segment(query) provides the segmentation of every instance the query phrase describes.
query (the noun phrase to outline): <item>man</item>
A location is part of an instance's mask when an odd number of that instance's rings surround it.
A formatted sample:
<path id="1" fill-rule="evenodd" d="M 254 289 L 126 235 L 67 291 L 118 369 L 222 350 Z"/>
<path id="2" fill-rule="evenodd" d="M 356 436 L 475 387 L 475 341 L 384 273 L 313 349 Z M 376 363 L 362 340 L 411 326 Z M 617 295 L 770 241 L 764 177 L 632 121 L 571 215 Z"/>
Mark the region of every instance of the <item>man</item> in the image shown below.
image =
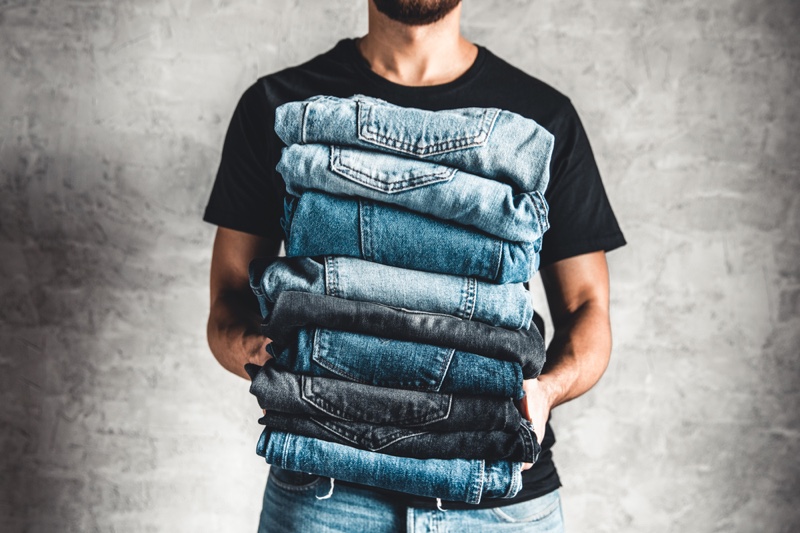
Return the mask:
<path id="1" fill-rule="evenodd" d="M 547 194 L 551 229 L 545 234 L 541 255 L 541 272 L 555 329 L 544 372 L 538 379 L 526 380 L 522 410 L 543 442 L 539 461 L 523 474 L 524 486 L 517 497 L 509 500 L 486 500 L 477 506 L 451 505 L 441 512 L 432 500 L 340 483 L 328 499 L 327 480 L 273 468 L 266 488 L 260 531 L 426 531 L 430 530 L 491 531 L 513 521 L 518 531 L 563 531 L 558 490 L 559 482 L 550 451 L 555 439 L 547 421 L 551 408 L 577 397 L 591 388 L 604 372 L 610 356 L 609 287 L 605 252 L 626 244 L 606 196 L 585 132 L 568 98 L 460 36 L 460 0 L 369 0 L 369 31 L 363 38 L 341 40 L 333 49 L 303 64 L 262 78 L 243 94 L 228 129 L 219 170 L 204 219 L 219 226 L 215 239 L 211 270 L 211 307 L 207 336 L 213 354 L 226 369 L 245 378 L 244 363 L 264 364 L 266 338 L 258 334 L 259 312 L 247 280 L 250 259 L 277 255 L 283 236 L 279 224 L 285 187 L 275 168 L 282 146 L 273 129 L 276 106 L 322 93 L 344 97 L 363 93 L 403 106 L 435 110 L 465 107 L 495 107 L 510 110 L 538 122 L 556 137 Z"/>

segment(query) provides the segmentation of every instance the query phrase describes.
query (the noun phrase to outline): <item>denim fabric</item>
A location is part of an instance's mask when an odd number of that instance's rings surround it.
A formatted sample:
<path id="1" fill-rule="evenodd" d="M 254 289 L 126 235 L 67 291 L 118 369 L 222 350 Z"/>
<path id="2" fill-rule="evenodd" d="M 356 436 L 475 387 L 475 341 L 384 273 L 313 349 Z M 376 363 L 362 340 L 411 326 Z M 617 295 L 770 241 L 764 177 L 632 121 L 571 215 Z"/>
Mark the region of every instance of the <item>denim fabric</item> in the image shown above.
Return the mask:
<path id="1" fill-rule="evenodd" d="M 420 428 L 431 431 L 517 431 L 522 423 L 522 417 L 511 399 L 488 398 L 477 396 L 445 394 L 379 387 L 335 379 L 303 376 L 277 369 L 271 360 L 263 366 L 245 365 L 246 369 L 251 378 L 250 392 L 256 397 L 261 408 L 268 411 L 382 425 Z"/>
<path id="2" fill-rule="evenodd" d="M 306 100 L 284 104 L 276 109 L 275 131 L 286 144 L 324 144 L 347 145 L 426 160 L 511 184 L 521 192 L 544 191 L 549 179 L 549 168 L 554 142 L 553 135 L 534 121 L 511 112 L 494 108 L 463 108 L 435 112 L 397 106 L 376 98 L 356 94 L 350 98 L 315 96 Z"/>
<path id="3" fill-rule="evenodd" d="M 437 392 L 482 395 L 521 399 L 523 395 L 522 367 L 518 364 L 494 359 L 445 347 L 327 329 L 302 328 L 284 345 L 269 344 L 266 349 L 280 367 L 301 374 L 342 379 L 384 387 Z"/>
<path id="4" fill-rule="evenodd" d="M 530 424 L 524 419 L 517 432 L 488 431 L 433 432 L 416 429 L 351 422 L 267 412 L 258 422 L 270 429 L 315 438 L 377 452 L 404 457 L 424 459 L 451 459 L 455 458 L 492 460 L 501 459 L 533 463 L 537 460 L 540 448 Z"/>
<path id="5" fill-rule="evenodd" d="M 437 218 L 476 228 L 490 235 L 509 241 L 535 241 L 548 229 L 547 204 L 541 190 L 515 194 L 511 186 L 439 164 L 354 148 L 316 144 L 306 145 L 295 144 L 284 149 L 280 160 L 276 168 L 285 180 L 288 193 L 297 196 L 312 189 L 340 196 L 365 198 L 402 207 Z"/>
<path id="6" fill-rule="evenodd" d="M 381 493 L 365 487 L 336 483 L 333 492 L 328 478 L 287 470 L 274 466 L 270 470 L 263 496 L 258 533 L 340 533 L 344 532 L 395 533 L 501 533 L 564 533 L 559 491 L 554 491 L 537 498 L 494 508 L 457 510 L 444 503 L 445 512 L 435 509 L 408 507 L 398 502 L 394 495 Z"/>
<path id="7" fill-rule="evenodd" d="M 311 190 L 300 197 L 287 196 L 282 224 L 287 236 L 286 256 L 303 256 L 340 255 L 365 259 L 387 265 L 430 272 L 475 277 L 497 283 L 512 283 L 529 281 L 538 268 L 542 238 L 532 242 L 511 242 L 492 237 L 471 229 L 372 201 L 341 198 Z"/>
<path id="8" fill-rule="evenodd" d="M 521 364 L 523 378 L 528 379 L 538 376 L 545 361 L 545 346 L 541 335 L 533 322 L 528 330 L 510 330 L 451 316 L 398 309 L 374 303 L 347 300 L 330 296 L 291 291 L 286 291 L 280 294 L 268 320 L 262 326 L 262 332 L 280 347 L 290 343 L 298 328 L 316 326 L 349 332 L 447 347 L 501 360 Z"/>
<path id="9" fill-rule="evenodd" d="M 521 472 L 522 463 L 503 460 L 492 461 L 460 459 L 421 459 L 401 457 L 363 450 L 344 445 L 265 428 L 258 442 L 256 450 L 268 463 L 285 469 L 328 477 L 350 482 L 388 489 L 415 495 L 476 504 L 483 498 L 513 498 L 519 491 L 522 485 Z"/>
<path id="10" fill-rule="evenodd" d="M 260 303 L 262 315 L 266 318 L 268 309 L 276 300 L 280 292 L 288 290 L 330 295 L 346 299 L 373 302 L 395 307 L 445 314 L 511 329 L 527 328 L 534 316 L 530 295 L 522 283 L 498 285 L 470 278 L 431 273 L 393 267 L 359 259 L 337 256 L 325 256 L 320 262 L 304 257 L 255 260 L 250 264 L 250 284 Z"/>

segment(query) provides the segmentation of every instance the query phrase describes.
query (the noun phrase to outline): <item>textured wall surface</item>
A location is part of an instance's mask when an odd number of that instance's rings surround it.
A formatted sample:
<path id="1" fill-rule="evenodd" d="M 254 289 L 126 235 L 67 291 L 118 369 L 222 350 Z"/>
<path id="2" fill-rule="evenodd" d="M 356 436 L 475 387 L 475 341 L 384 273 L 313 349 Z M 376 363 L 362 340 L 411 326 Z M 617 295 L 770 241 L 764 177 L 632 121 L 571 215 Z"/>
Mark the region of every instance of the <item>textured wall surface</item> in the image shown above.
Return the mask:
<path id="1" fill-rule="evenodd" d="M 258 412 L 243 382 L 219 367 L 206 346 L 207 280 L 213 228 L 200 222 L 218 160 L 224 131 L 238 96 L 258 76 L 301 61 L 367 29 L 365 1 L 167 0 L 0 0 L 0 443 L 0 531 L 253 531 L 267 466 L 254 453 Z M 630 244 L 610 255 L 615 349 L 610 368 L 596 390 L 554 412 L 567 524 L 572 532 L 799 532 L 800 376 L 800 67 L 800 6 L 793 0 L 465 1 L 464 34 L 571 96 L 587 127 L 614 206 Z"/>

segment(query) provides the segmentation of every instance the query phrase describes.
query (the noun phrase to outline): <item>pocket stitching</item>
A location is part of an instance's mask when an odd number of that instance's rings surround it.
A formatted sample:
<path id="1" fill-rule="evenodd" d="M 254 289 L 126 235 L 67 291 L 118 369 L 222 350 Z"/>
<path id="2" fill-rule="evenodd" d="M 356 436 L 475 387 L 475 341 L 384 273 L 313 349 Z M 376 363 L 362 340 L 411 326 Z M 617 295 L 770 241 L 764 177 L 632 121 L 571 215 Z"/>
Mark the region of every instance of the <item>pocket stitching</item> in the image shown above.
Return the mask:
<path id="1" fill-rule="evenodd" d="M 451 180 L 457 169 L 450 167 L 443 167 L 442 170 L 427 172 L 423 174 L 415 175 L 408 179 L 392 183 L 388 183 L 375 178 L 362 170 L 347 164 L 342 160 L 340 147 L 331 146 L 330 163 L 331 171 L 349 180 L 379 192 L 390 194 L 407 191 L 427 185 L 443 182 Z"/>
<path id="2" fill-rule="evenodd" d="M 402 440 L 426 434 L 431 432 L 425 431 L 420 431 L 410 434 L 397 437 L 395 435 L 403 432 L 402 428 L 397 428 L 398 430 L 395 434 L 378 440 L 379 446 L 375 447 L 369 446 L 362 442 L 360 442 L 354 437 L 349 436 L 327 425 L 324 420 L 319 420 L 313 417 L 312 416 L 311 420 L 332 433 L 358 446 L 360 446 L 370 451 L 378 451 L 386 448 Z"/>
<path id="3" fill-rule="evenodd" d="M 357 100 L 358 111 L 357 115 L 358 119 L 357 132 L 359 138 L 367 142 L 417 156 L 421 158 L 483 145 L 488 141 L 490 131 L 499 114 L 500 110 L 495 108 L 489 108 L 483 109 L 479 130 L 475 135 L 461 137 L 423 146 L 378 134 L 379 133 L 368 126 L 371 121 L 372 109 L 377 105 Z"/>

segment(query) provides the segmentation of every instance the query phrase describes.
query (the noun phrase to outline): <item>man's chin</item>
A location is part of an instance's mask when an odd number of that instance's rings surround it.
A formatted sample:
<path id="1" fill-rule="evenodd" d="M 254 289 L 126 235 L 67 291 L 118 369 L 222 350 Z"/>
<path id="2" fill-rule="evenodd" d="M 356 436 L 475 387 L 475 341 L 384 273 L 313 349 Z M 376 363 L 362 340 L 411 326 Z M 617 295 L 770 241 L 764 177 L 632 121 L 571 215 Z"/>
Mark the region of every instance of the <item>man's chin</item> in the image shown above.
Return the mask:
<path id="1" fill-rule="evenodd" d="M 462 0 L 372 0 L 379 11 L 391 19 L 406 25 L 418 26 L 431 24 L 440 20 L 452 11 Z"/>

